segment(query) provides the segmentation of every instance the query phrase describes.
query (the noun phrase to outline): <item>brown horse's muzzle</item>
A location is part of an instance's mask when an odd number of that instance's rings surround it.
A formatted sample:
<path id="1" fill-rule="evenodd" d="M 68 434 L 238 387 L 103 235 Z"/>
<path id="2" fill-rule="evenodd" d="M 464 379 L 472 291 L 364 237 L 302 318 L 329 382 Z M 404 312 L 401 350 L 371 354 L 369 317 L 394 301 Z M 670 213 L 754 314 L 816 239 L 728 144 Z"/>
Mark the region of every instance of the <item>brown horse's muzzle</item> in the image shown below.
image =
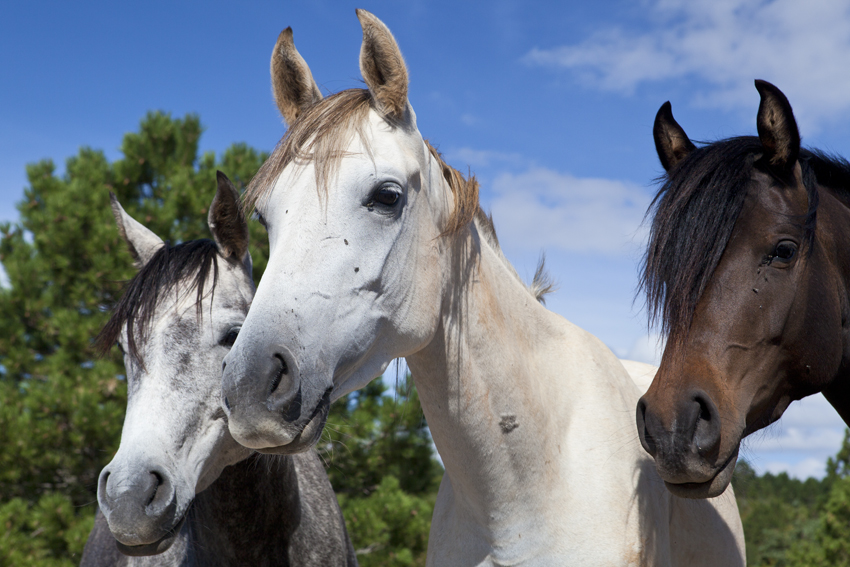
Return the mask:
<path id="1" fill-rule="evenodd" d="M 640 440 L 643 447 L 655 460 L 657 470 L 670 491 L 677 496 L 692 498 L 703 498 L 716 496 L 723 492 L 731 479 L 737 457 L 737 448 L 730 457 L 721 455 L 721 424 L 718 409 L 711 397 L 703 390 L 693 389 L 667 404 L 653 404 L 653 388 L 648 392 L 638 402 L 636 419 Z M 671 410 L 663 414 L 655 408 L 667 408 Z"/>

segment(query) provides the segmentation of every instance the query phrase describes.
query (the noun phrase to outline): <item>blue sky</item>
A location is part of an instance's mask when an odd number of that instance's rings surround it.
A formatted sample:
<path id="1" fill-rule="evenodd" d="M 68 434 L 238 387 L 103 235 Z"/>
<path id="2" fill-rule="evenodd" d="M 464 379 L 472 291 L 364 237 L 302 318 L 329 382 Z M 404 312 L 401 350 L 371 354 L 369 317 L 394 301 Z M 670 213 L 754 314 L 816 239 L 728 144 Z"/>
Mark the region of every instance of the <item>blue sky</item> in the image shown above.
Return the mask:
<path id="1" fill-rule="evenodd" d="M 123 133 L 134 130 L 147 110 L 199 114 L 206 128 L 201 148 L 219 153 L 236 140 L 269 151 L 285 131 L 270 94 L 268 60 L 276 36 L 286 25 L 293 28 L 296 43 L 324 93 L 361 85 L 358 65 L 361 31 L 353 10 L 362 6 L 388 24 L 399 42 L 411 74 L 410 96 L 422 134 L 441 149 L 449 163 L 464 171 L 471 169 L 482 182 L 482 203 L 493 212 L 501 243 L 521 274 L 530 277 L 542 250 L 560 290 L 547 301 L 550 308 L 602 338 L 618 355 L 650 360 L 655 356 L 639 300 L 632 304 L 645 231 L 640 222 L 655 189 L 653 180 L 661 173 L 650 132 L 658 106 L 670 99 L 676 117 L 695 141 L 754 133 L 758 98 L 752 79 L 773 81 L 790 97 L 806 144 L 850 156 L 850 9 L 845 3 L 813 1 L 675 0 L 556 2 L 491 0 L 486 2 L 220 2 L 71 3 L 38 1 L 6 4 L 0 23 L 0 221 L 14 221 L 26 181 L 25 164 L 49 157 L 60 166 L 83 145 L 102 149 L 115 160 Z M 823 462 L 840 447 L 843 423 L 821 397 L 793 405 L 779 425 L 749 441 L 744 454 L 759 470 L 786 470 L 797 476 L 823 475 Z"/>

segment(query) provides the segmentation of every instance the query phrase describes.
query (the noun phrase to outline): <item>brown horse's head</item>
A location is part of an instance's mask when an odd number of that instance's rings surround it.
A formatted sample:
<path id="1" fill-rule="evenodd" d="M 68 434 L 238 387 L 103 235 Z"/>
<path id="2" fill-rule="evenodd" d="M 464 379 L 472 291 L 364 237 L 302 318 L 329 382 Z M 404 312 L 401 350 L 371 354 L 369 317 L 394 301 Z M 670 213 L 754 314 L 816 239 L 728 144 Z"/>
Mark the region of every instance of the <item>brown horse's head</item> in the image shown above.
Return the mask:
<path id="1" fill-rule="evenodd" d="M 818 180 L 823 185 L 841 185 L 850 180 L 848 163 L 801 149 L 797 126 L 786 97 L 774 85 L 756 80 L 761 99 L 757 121 L 759 137 L 735 138 L 696 148 L 673 118 L 668 102 L 659 110 L 654 129 L 656 148 L 668 176 L 653 205 L 655 209 L 642 280 L 651 316 L 659 319 L 668 341 L 657 376 L 637 407 L 637 424 L 642 445 L 655 458 L 658 471 L 673 494 L 697 499 L 721 494 L 732 478 L 741 439 L 778 419 L 790 402 L 828 388 L 840 372 L 846 351 L 849 313 L 845 283 L 850 270 L 836 250 L 849 257 L 846 232 L 850 229 L 846 192 L 818 189 Z"/>

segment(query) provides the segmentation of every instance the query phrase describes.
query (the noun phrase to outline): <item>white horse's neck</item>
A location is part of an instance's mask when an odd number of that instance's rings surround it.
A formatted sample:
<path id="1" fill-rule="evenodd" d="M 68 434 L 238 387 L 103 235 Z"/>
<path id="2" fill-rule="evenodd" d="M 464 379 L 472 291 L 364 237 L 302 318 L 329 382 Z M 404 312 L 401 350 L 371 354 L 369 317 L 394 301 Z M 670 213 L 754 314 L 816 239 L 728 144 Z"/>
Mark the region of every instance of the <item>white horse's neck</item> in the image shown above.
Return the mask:
<path id="1" fill-rule="evenodd" d="M 572 448 L 565 446 L 578 404 L 593 404 L 595 384 L 587 384 L 586 359 L 600 358 L 603 365 L 617 364 L 615 357 L 595 338 L 543 308 L 503 262 L 496 251 L 471 226 L 469 235 L 461 236 L 451 252 L 456 280 L 446 295 L 441 323 L 431 344 L 407 359 L 436 445 L 444 462 L 454 498 L 454 525 L 469 524 L 494 547 L 513 546 L 519 555 L 534 554 L 552 541 L 534 541 L 553 535 L 539 529 L 551 498 L 567 489 L 564 458 Z M 622 400 L 624 411 L 629 402 Z"/>

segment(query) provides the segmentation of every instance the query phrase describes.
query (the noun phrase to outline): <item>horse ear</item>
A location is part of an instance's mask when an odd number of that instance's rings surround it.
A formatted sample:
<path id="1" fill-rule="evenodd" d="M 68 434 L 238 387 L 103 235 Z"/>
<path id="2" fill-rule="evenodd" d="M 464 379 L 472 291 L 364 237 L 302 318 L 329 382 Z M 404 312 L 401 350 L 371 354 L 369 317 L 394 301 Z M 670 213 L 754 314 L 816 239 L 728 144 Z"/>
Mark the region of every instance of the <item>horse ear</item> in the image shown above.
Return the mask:
<path id="1" fill-rule="evenodd" d="M 360 54 L 360 71 L 379 109 L 392 118 L 401 119 L 407 107 L 408 77 L 407 69 L 401 52 L 392 34 L 385 24 L 372 14 L 362 9 L 357 9 L 356 13 L 363 30 L 363 41 Z"/>
<path id="2" fill-rule="evenodd" d="M 668 100 L 661 107 L 656 116 L 653 128 L 653 133 L 656 149 L 661 163 L 665 170 L 669 171 L 697 147 L 692 143 L 683 129 L 673 117 L 671 104 Z"/>
<path id="3" fill-rule="evenodd" d="M 159 237 L 125 212 L 114 193 L 110 191 L 111 208 L 120 233 L 127 244 L 130 252 L 135 261 L 137 268 L 144 266 L 165 243 Z"/>
<path id="4" fill-rule="evenodd" d="M 274 97 L 279 110 L 286 123 L 291 126 L 300 115 L 308 108 L 318 102 L 323 98 L 307 64 L 294 46 L 292 27 L 288 27 L 280 33 L 272 54 L 270 68 Z"/>
<path id="5" fill-rule="evenodd" d="M 761 97 L 757 118 L 757 127 L 760 140 L 765 150 L 765 156 L 771 167 L 786 177 L 791 174 L 799 156 L 801 140 L 796 122 L 789 102 L 785 95 L 776 87 L 770 83 L 762 80 L 756 80 L 755 85 Z"/>
<path id="6" fill-rule="evenodd" d="M 208 224 L 220 252 L 226 258 L 232 258 L 244 264 L 249 256 L 248 250 L 249 238 L 248 226 L 239 201 L 239 193 L 225 174 L 217 170 L 218 189 L 209 210 L 208 217 Z"/>

